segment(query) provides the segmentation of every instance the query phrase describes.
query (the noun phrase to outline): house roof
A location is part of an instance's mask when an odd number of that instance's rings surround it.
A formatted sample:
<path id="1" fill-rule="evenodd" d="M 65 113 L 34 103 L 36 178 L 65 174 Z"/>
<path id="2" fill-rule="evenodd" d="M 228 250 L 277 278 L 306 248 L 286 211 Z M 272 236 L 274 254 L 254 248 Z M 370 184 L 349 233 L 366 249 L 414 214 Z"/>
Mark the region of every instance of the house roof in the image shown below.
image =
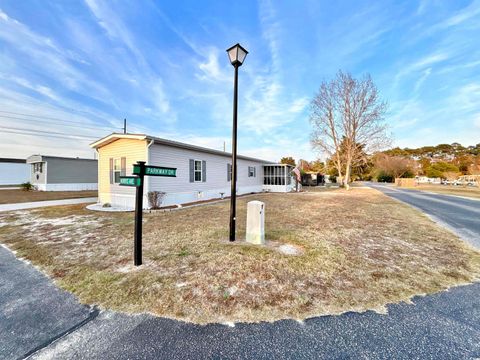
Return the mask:
<path id="1" fill-rule="evenodd" d="M 26 163 L 26 161 L 25 159 L 9 158 L 0 158 L 0 163 Z"/>
<path id="2" fill-rule="evenodd" d="M 36 154 L 28 157 L 26 160 L 27 163 L 32 163 L 48 161 L 48 159 L 52 159 L 71 160 L 94 161 L 99 161 L 96 159 L 91 159 L 75 157 L 65 157 L 53 156 Z"/>
<path id="3" fill-rule="evenodd" d="M 109 144 L 117 140 L 122 139 L 144 140 L 148 141 L 152 141 L 156 144 L 158 144 L 180 148 L 190 150 L 213 154 L 222 156 L 231 157 L 231 153 L 199 146 L 166 139 L 152 136 L 144 134 L 127 134 L 113 133 L 109 135 L 94 142 L 90 144 L 91 147 L 97 149 Z M 240 159 L 256 161 L 271 164 L 275 164 L 274 162 L 256 158 L 241 155 L 237 155 L 237 158 Z"/>

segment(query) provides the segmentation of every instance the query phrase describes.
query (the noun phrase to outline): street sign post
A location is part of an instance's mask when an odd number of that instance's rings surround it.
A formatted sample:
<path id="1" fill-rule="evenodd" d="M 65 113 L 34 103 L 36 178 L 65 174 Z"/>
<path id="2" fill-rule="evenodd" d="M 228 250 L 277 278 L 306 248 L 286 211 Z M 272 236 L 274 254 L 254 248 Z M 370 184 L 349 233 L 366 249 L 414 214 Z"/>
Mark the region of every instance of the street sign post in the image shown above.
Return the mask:
<path id="1" fill-rule="evenodd" d="M 137 176 L 124 176 L 120 177 L 120 185 L 125 186 L 136 186 L 135 214 L 134 245 L 134 265 L 138 266 L 142 264 L 142 227 L 143 205 L 144 175 L 155 176 L 176 177 L 176 168 L 172 168 L 146 165 L 144 161 L 137 161 L 137 163 L 133 165 L 133 174 Z"/>
<path id="2" fill-rule="evenodd" d="M 124 186 L 137 186 L 137 187 L 141 185 L 141 181 L 139 177 L 137 176 L 121 176 L 119 185 Z"/>
<path id="3" fill-rule="evenodd" d="M 176 177 L 176 168 L 164 167 L 157 166 L 145 165 L 145 175 L 156 176 L 172 177 Z M 139 175 L 140 171 L 140 167 L 136 165 L 134 165 L 133 170 L 133 174 Z"/>

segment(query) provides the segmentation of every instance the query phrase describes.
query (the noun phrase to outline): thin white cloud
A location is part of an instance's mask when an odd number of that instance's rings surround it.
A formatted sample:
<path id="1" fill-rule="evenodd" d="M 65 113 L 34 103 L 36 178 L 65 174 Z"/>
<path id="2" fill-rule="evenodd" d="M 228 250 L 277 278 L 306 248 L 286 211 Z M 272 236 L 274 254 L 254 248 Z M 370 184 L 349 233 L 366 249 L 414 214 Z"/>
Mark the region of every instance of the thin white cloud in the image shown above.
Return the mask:
<path id="1" fill-rule="evenodd" d="M 276 19 L 276 13 L 271 0 L 260 0 L 259 5 L 259 17 L 260 23 L 262 27 L 262 37 L 266 42 L 268 46 L 270 53 L 271 57 L 272 71 L 274 74 L 278 74 L 280 70 L 281 66 L 280 59 L 280 44 L 279 44 L 281 33 L 280 35 L 281 28 L 279 23 Z"/>
<path id="2" fill-rule="evenodd" d="M 72 52 L 67 50 L 62 49 L 50 38 L 34 33 L 25 25 L 14 19 L 10 18 L 7 14 L 0 10 L 0 39 L 8 43 L 25 57 L 26 61 L 30 61 L 35 68 L 42 71 L 58 81 L 65 87 L 70 90 L 78 92 L 82 92 L 93 98 L 102 101 L 109 98 L 109 91 L 102 85 L 87 77 L 73 66 L 71 62 L 76 62 L 76 58 L 72 57 Z M 19 60 L 18 59 L 12 63 L 14 64 Z"/>
<path id="3" fill-rule="evenodd" d="M 480 83 L 473 82 L 465 85 L 455 90 L 452 96 L 446 101 L 448 105 L 450 105 L 452 109 L 454 109 L 457 111 L 474 111 L 480 108 Z"/>
<path id="4" fill-rule="evenodd" d="M 29 81 L 23 78 L 18 77 L 0 73 L 0 78 L 10 81 L 23 87 L 27 89 L 32 90 L 53 100 L 59 101 L 59 96 L 50 88 L 46 86 L 39 84 L 33 84 Z"/>
<path id="5" fill-rule="evenodd" d="M 424 82 L 425 82 L 430 75 L 432 71 L 432 68 L 429 68 L 425 69 L 419 79 L 415 82 L 414 89 L 414 93 L 417 94 L 418 94 L 419 91 Z"/>
<path id="6" fill-rule="evenodd" d="M 433 66 L 446 60 L 450 57 L 448 53 L 444 52 L 437 52 L 422 57 L 408 64 L 400 63 L 396 66 L 400 67 L 400 70 L 395 76 L 393 84 L 394 88 L 397 87 L 404 78 L 419 72 L 423 72 L 423 75 L 418 79 L 424 78 L 419 84 L 417 79 L 418 88 L 424 80 L 430 75 Z M 414 88 L 417 86 L 415 84 Z"/>
<path id="7" fill-rule="evenodd" d="M 113 42 L 118 42 L 125 46 L 133 55 L 136 62 L 135 65 L 137 69 L 134 73 L 135 78 L 130 79 L 132 83 L 137 85 L 150 102 L 154 110 L 152 113 L 160 113 L 164 115 L 157 118 L 170 124 L 175 122 L 177 118 L 176 114 L 170 106 L 170 100 L 166 92 L 163 87 L 163 82 L 161 76 L 155 71 L 151 67 L 142 52 L 137 45 L 134 35 L 130 31 L 118 13 L 109 7 L 109 3 L 92 0 L 85 0 L 87 5 L 97 20 L 98 24 Z M 144 106 L 138 106 L 137 109 L 144 109 Z"/>
<path id="8" fill-rule="evenodd" d="M 458 25 L 479 15 L 480 15 L 480 1 L 474 0 L 466 7 L 445 20 L 440 24 L 439 23 L 439 28 L 447 28 Z"/>
<path id="9" fill-rule="evenodd" d="M 201 62 L 198 66 L 201 72 L 200 74 L 196 74 L 196 77 L 201 80 L 205 80 L 213 82 L 227 83 L 231 80 L 229 74 L 227 74 L 225 70 L 220 67 L 219 60 L 220 52 L 216 47 L 212 47 L 207 50 L 207 61 Z"/>

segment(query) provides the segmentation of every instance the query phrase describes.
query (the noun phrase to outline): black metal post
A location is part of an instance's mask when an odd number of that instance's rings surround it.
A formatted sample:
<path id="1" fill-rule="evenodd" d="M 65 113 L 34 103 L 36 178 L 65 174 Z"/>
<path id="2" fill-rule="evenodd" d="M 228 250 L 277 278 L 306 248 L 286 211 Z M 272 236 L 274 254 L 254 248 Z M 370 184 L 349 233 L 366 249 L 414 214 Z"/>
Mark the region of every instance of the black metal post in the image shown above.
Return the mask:
<path id="1" fill-rule="evenodd" d="M 234 90 L 233 113 L 233 119 L 232 142 L 232 167 L 231 190 L 230 219 L 230 230 L 229 241 L 235 241 L 236 217 L 236 192 L 237 170 L 237 114 L 238 92 L 238 71 L 239 63 L 234 65 L 235 70 L 234 81 Z"/>
<path id="2" fill-rule="evenodd" d="M 139 166 L 140 170 L 138 176 L 140 179 L 140 186 L 136 186 L 136 195 L 135 218 L 134 241 L 134 265 L 138 266 L 142 265 L 142 227 L 143 205 L 143 193 L 144 185 L 145 165 L 145 161 L 137 161 L 137 165 Z"/>
<path id="3" fill-rule="evenodd" d="M 126 134 L 127 133 L 127 129 L 126 118 L 124 120 L 123 133 Z"/>

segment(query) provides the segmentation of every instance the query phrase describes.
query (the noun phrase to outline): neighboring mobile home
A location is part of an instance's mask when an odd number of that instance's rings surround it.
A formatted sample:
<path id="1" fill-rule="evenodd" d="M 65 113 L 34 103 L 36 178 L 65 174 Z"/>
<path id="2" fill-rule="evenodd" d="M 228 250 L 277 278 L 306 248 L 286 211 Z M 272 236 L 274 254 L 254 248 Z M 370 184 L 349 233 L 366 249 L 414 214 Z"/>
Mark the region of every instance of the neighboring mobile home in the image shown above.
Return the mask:
<path id="1" fill-rule="evenodd" d="M 141 134 L 118 134 L 114 133 L 90 145 L 98 151 L 98 167 L 99 199 L 100 203 L 129 208 L 134 208 L 135 188 L 119 185 L 120 176 L 131 175 L 134 163 L 138 161 L 144 161 L 149 165 L 177 168 L 176 177 L 167 177 L 145 176 L 144 195 L 144 207 L 148 207 L 147 194 L 151 191 L 161 191 L 166 193 L 162 206 L 182 204 L 225 197 L 230 196 L 231 178 L 231 154 L 226 152 L 201 147 Z M 264 160 L 238 155 L 237 160 L 238 171 L 237 194 L 255 193 L 265 191 L 286 192 L 291 191 L 296 187 L 291 174 L 292 167 L 288 165 L 276 164 Z"/>
<path id="2" fill-rule="evenodd" d="M 30 180 L 29 171 L 29 164 L 28 166 L 25 159 L 4 158 L 0 158 L 0 185 L 19 185 L 27 182 Z"/>
<path id="3" fill-rule="evenodd" d="M 31 165 L 30 174 L 30 181 L 38 190 L 45 191 L 70 191 L 97 190 L 98 172 L 98 167 L 97 160 L 93 159 L 72 158 L 38 155 L 33 155 L 27 158 L 27 163 Z"/>

